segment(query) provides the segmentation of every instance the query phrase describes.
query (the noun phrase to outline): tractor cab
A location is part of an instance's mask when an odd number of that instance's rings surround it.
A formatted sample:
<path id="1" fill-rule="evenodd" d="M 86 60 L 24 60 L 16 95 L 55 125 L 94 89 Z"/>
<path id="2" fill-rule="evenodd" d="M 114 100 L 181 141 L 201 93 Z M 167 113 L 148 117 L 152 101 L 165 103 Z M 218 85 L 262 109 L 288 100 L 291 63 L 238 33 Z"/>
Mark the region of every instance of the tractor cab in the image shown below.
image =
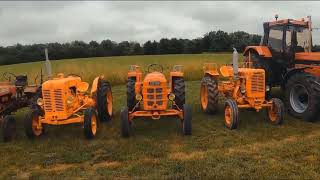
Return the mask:
<path id="1" fill-rule="evenodd" d="M 294 65 L 294 61 L 295 59 L 296 53 L 310 53 L 312 48 L 311 26 L 311 22 L 310 18 L 306 20 L 302 18 L 301 20 L 286 19 L 282 20 L 278 20 L 270 22 L 266 22 L 263 24 L 264 30 L 264 35 L 262 40 L 261 45 L 268 47 L 270 51 L 275 62 L 287 66 Z"/>

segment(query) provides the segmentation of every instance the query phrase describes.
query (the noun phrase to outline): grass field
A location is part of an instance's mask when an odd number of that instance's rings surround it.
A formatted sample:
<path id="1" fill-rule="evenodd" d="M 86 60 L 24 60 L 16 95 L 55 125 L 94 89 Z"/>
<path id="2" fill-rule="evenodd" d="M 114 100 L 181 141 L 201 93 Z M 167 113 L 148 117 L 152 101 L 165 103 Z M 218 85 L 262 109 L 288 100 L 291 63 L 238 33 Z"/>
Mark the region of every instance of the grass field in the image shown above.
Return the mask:
<path id="1" fill-rule="evenodd" d="M 263 112 L 257 113 L 244 110 L 240 111 L 240 124 L 237 130 L 230 131 L 224 127 L 222 107 L 224 102 L 220 100 L 220 112 L 215 115 L 207 115 L 201 112 L 199 101 L 199 92 L 202 62 L 209 56 L 222 64 L 229 59 L 230 55 L 223 54 L 219 55 L 191 55 L 100 58 L 80 61 L 70 60 L 53 62 L 55 72 L 72 69 L 77 73 L 90 74 L 89 80 L 98 72 L 104 73 L 108 77 L 114 76 L 113 89 L 115 115 L 112 122 L 101 124 L 98 136 L 92 141 L 86 140 L 83 135 L 83 129 L 77 125 L 54 127 L 47 127 L 47 133 L 38 139 L 30 140 L 25 136 L 22 121 L 25 114 L 25 109 L 16 114 L 18 121 L 18 136 L 12 143 L 1 143 L 0 152 L 0 179 L 47 179 L 51 178 L 60 179 L 64 178 L 71 179 L 78 178 L 111 179 L 115 178 L 122 179 L 171 179 L 184 178 L 188 179 L 199 178 L 207 179 L 211 178 L 222 179 L 248 178 L 255 179 L 320 179 L 320 123 L 309 123 L 286 116 L 284 124 L 280 126 L 272 126 L 263 120 Z M 189 137 L 181 136 L 181 125 L 176 118 L 166 118 L 156 121 L 145 119 L 137 119 L 134 124 L 134 135 L 127 140 L 120 137 L 119 111 L 125 103 L 125 85 L 121 84 L 125 79 L 114 75 L 118 73 L 124 75 L 129 64 L 147 64 L 153 62 L 159 62 L 167 67 L 171 64 L 180 63 L 189 66 L 190 73 L 186 73 L 188 79 L 193 80 L 186 83 L 187 103 L 191 105 L 193 110 L 193 135 Z M 25 70 L 31 74 L 37 72 L 36 69 L 41 66 L 38 62 L 34 64 L 20 65 L 6 66 L 0 67 L 0 72 L 7 71 L 21 72 Z M 89 67 L 96 67 L 92 71 Z M 192 68 L 197 71 L 191 73 Z M 280 93 L 275 94 L 281 97 Z"/>

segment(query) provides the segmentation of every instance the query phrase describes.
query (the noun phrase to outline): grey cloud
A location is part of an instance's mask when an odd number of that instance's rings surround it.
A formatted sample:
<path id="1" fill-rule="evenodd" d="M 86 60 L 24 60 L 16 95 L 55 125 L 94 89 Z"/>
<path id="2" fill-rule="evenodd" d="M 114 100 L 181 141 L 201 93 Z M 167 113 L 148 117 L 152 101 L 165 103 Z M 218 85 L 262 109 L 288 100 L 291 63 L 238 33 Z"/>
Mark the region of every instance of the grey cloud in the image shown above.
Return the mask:
<path id="1" fill-rule="evenodd" d="M 118 42 L 125 40 L 143 42 L 150 40 L 158 40 L 163 37 L 196 38 L 201 36 L 208 31 L 220 29 L 229 32 L 243 30 L 252 33 L 262 33 L 262 22 L 273 19 L 275 13 L 279 13 L 281 18 L 298 18 L 312 14 L 314 21 L 314 25 L 320 28 L 320 22 L 317 21 L 320 15 L 318 11 L 320 4 L 319 2 L 235 2 L 228 1 L 226 2 L 189 2 L 174 1 L 166 2 L 95 2 L 91 1 L 87 2 L 66 1 L 56 2 L 30 2 L 20 1 L 18 2 L 0 2 L 0 20 L 1 24 L 0 33 L 1 45 L 11 45 L 19 42 L 25 44 L 55 42 L 68 42 L 74 40 L 79 40 L 88 41 L 93 40 L 100 41 L 107 38 Z M 316 37 L 313 39 L 320 39 Z"/>

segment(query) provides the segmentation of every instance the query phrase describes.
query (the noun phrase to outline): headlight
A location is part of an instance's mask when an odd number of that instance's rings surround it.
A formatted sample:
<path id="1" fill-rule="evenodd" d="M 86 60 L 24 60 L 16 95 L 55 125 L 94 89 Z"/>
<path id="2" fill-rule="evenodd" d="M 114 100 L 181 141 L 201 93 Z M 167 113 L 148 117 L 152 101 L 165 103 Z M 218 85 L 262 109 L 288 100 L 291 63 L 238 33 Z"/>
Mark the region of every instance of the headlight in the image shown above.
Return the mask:
<path id="1" fill-rule="evenodd" d="M 172 101 L 175 99 L 175 94 L 171 93 L 169 95 L 169 100 Z"/>
<path id="2" fill-rule="evenodd" d="M 69 96 L 67 99 L 67 105 L 70 106 L 73 104 L 73 100 L 74 100 L 73 96 Z"/>
<path id="3" fill-rule="evenodd" d="M 266 87 L 266 91 L 270 91 L 270 86 L 268 84 Z"/>
<path id="4" fill-rule="evenodd" d="M 140 94 L 136 94 L 136 98 L 135 96 L 136 100 L 140 101 L 141 99 L 142 101 L 142 95 Z"/>
<path id="5" fill-rule="evenodd" d="M 37 100 L 37 104 L 40 106 L 44 105 L 43 104 L 43 99 L 42 98 L 38 98 Z"/>

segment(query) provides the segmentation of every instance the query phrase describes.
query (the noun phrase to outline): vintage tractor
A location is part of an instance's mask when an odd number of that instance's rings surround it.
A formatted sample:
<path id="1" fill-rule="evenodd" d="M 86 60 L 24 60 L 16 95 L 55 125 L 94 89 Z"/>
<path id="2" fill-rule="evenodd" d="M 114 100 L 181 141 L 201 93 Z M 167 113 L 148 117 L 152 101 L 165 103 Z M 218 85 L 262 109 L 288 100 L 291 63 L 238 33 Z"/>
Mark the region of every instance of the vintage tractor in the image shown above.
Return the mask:
<path id="1" fill-rule="evenodd" d="M 306 19 L 297 20 L 289 19 L 278 20 L 278 16 L 276 14 L 276 20 L 271 22 L 266 22 L 263 24 L 264 30 L 264 34 L 260 46 L 248 46 L 244 52 L 245 60 L 247 67 L 260 68 L 264 69 L 266 73 L 266 87 L 267 91 L 270 91 L 272 87 L 280 86 L 285 95 L 285 101 L 288 107 L 289 113 L 295 117 L 304 119 L 308 121 L 314 121 L 319 118 L 320 96 L 320 52 L 312 52 L 312 30 L 311 15 Z"/>
<path id="2" fill-rule="evenodd" d="M 203 111 L 207 113 L 215 113 L 218 108 L 218 101 L 219 93 L 226 97 L 225 106 L 225 126 L 230 129 L 234 129 L 237 128 L 239 120 L 238 119 L 239 113 L 237 108 L 243 108 L 252 109 L 258 112 L 263 108 L 267 108 L 267 117 L 270 123 L 278 125 L 282 123 L 284 110 L 283 104 L 281 100 L 276 98 L 269 100 L 265 100 L 265 71 L 262 69 L 238 68 L 238 54 L 234 48 L 233 59 L 233 65 L 225 65 L 220 68 L 220 76 L 215 63 L 206 63 L 204 66 L 204 76 L 201 83 L 200 98 Z M 221 77 L 229 80 L 219 80 Z"/>
<path id="3" fill-rule="evenodd" d="M 128 72 L 127 91 L 127 105 L 121 112 L 121 133 L 123 137 L 130 137 L 131 125 L 135 117 L 150 117 L 155 120 L 160 119 L 161 116 L 176 116 L 182 121 L 182 130 L 184 135 L 191 135 L 192 128 L 191 119 L 192 119 L 191 108 L 185 104 L 185 87 L 182 69 L 182 66 L 178 65 L 174 66 L 173 70 L 170 74 L 169 83 L 163 73 L 163 67 L 158 64 L 152 64 L 148 66 L 148 73 L 143 80 L 142 77 L 142 72 L 139 66 L 134 65 L 130 67 L 130 71 Z"/>
<path id="4" fill-rule="evenodd" d="M 37 100 L 37 105 L 28 112 L 25 119 L 25 129 L 26 135 L 30 138 L 38 137 L 44 132 L 44 125 L 61 125 L 77 123 L 82 124 L 84 129 L 84 134 L 86 138 L 91 139 L 95 137 L 98 129 L 99 121 L 107 121 L 111 119 L 112 115 L 112 93 L 110 84 L 101 76 L 95 78 L 92 84 L 91 92 L 88 92 L 89 84 L 85 82 L 83 82 L 80 76 L 72 74 L 66 76 L 60 73 L 57 77 L 46 81 L 42 85 L 42 97 Z"/>
<path id="5" fill-rule="evenodd" d="M 22 108 L 32 104 L 39 97 L 41 93 L 41 88 L 35 81 L 35 85 L 29 85 L 28 82 L 28 77 L 25 75 L 16 75 L 12 73 L 4 72 L 3 77 L 6 81 L 0 83 L 0 119 L 2 123 L 2 128 L 3 140 L 6 142 L 11 140 L 15 136 L 16 124 L 14 117 L 11 114 Z M 40 84 L 42 83 L 42 74 L 41 76 L 41 80 Z"/>

